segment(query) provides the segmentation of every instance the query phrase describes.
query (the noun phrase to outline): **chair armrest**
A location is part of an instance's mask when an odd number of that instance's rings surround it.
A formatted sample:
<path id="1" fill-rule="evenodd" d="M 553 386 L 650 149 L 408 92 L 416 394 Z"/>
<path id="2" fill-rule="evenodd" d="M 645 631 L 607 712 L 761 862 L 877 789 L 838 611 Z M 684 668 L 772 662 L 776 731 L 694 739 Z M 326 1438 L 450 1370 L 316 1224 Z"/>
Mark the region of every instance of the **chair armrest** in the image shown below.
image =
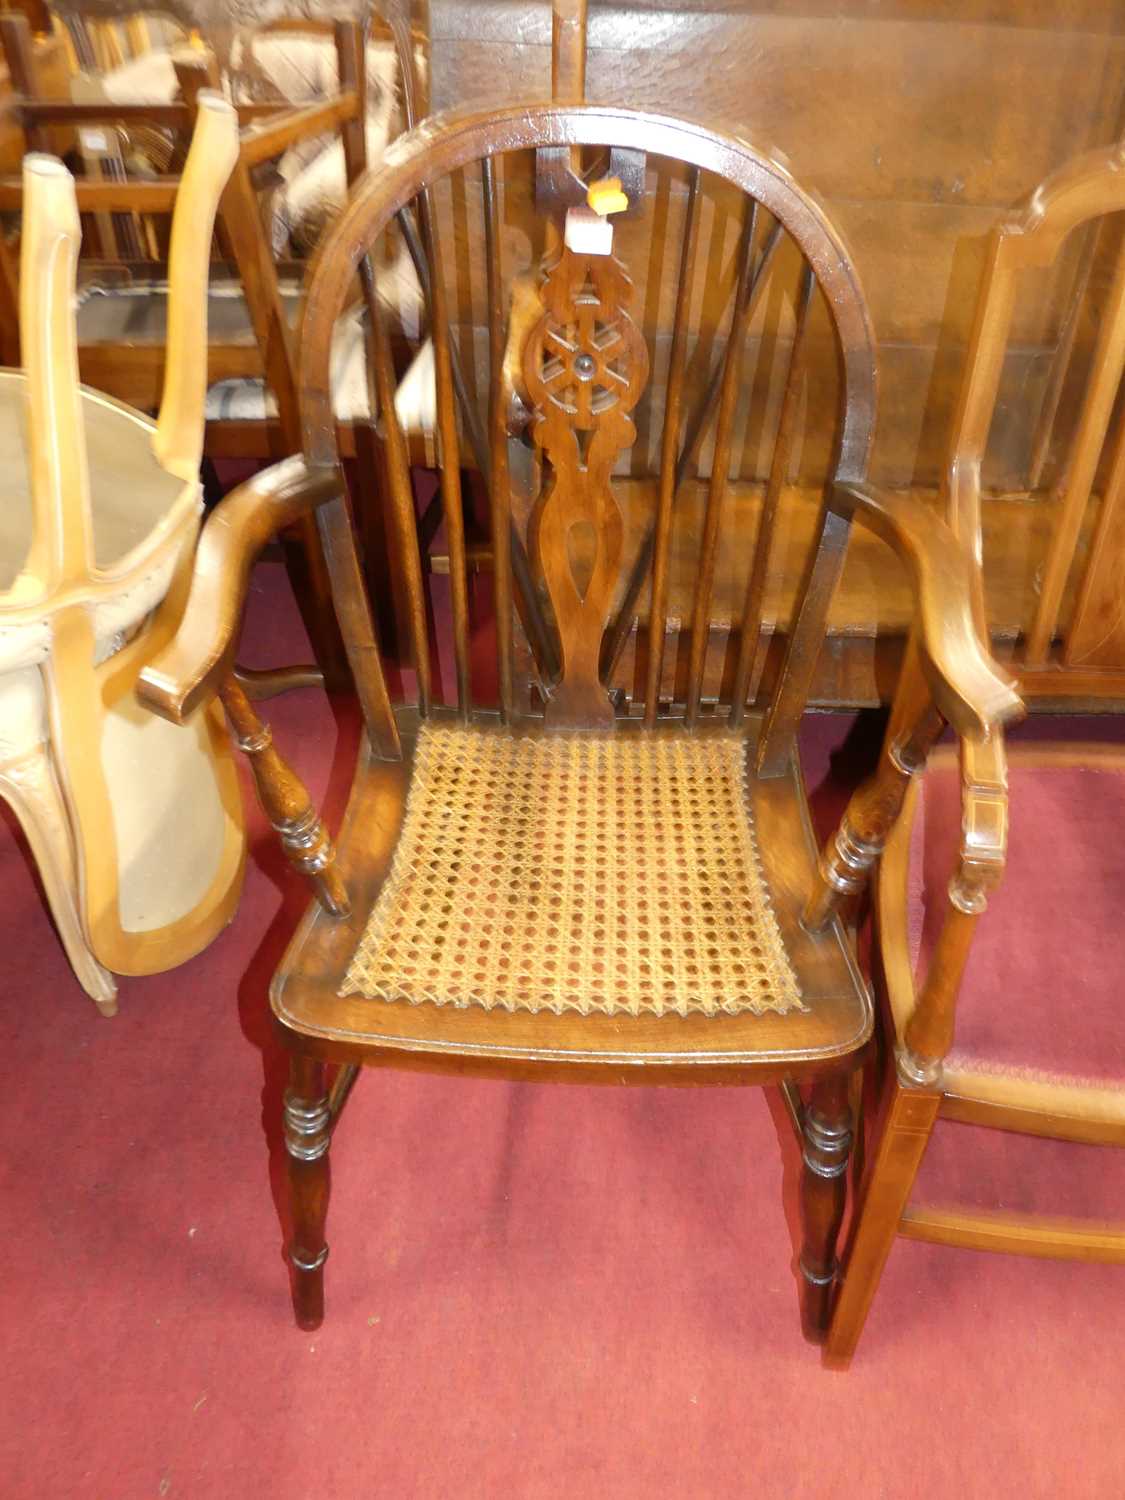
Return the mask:
<path id="1" fill-rule="evenodd" d="M 918 604 L 918 638 L 923 666 L 937 705 L 958 733 L 985 736 L 990 728 L 1023 715 L 1022 701 L 978 634 L 973 616 L 973 571 L 976 564 L 946 523 L 913 495 L 850 483 L 837 483 L 833 492 L 832 508 L 859 519 L 894 548 L 911 573 Z"/>
<path id="2" fill-rule="evenodd" d="M 236 488 L 219 503 L 205 523 L 198 542 L 187 604 L 175 636 L 140 672 L 137 695 L 146 706 L 172 722 L 182 723 L 199 705 L 213 697 L 232 668 L 249 576 L 258 552 L 280 530 L 343 492 L 343 480 L 338 468 L 311 470 L 300 455 L 276 464 Z"/>

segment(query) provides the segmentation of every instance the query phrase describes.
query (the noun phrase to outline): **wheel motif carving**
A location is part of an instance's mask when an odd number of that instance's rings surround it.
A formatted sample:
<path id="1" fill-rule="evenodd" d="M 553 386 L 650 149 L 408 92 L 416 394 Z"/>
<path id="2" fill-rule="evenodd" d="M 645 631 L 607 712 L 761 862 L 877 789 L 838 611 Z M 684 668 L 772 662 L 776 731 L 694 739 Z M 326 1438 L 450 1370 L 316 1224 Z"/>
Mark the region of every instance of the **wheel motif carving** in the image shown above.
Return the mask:
<path id="1" fill-rule="evenodd" d="M 534 407 L 531 433 L 549 466 L 549 477 L 532 518 L 531 541 L 550 593 L 560 637 L 562 669 L 547 706 L 547 721 L 561 727 L 612 722 L 612 705 L 599 679 L 598 668 L 601 644 L 621 560 L 623 525 L 609 476 L 618 457 L 636 438 L 630 414 L 644 390 L 649 370 L 645 341 L 626 309 L 633 287 L 622 265 L 610 256 L 582 256 L 565 249 L 547 277 L 543 292 L 544 313 L 528 337 L 523 356 L 525 384 Z"/>

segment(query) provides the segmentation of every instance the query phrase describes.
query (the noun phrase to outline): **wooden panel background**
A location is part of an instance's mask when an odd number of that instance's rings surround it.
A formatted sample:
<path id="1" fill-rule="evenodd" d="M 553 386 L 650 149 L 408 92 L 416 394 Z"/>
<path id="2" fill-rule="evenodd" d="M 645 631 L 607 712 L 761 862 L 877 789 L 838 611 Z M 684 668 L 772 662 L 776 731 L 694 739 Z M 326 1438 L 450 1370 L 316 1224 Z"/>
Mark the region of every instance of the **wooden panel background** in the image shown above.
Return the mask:
<path id="1" fill-rule="evenodd" d="M 746 6 L 721 6 L 705 0 L 641 0 L 627 6 L 590 0 L 587 96 L 705 118 L 781 152 L 802 184 L 818 192 L 851 246 L 869 300 L 881 353 L 882 399 L 875 477 L 889 484 L 937 485 L 988 233 L 1000 214 L 1076 152 L 1117 139 L 1125 125 L 1125 7 L 1110 0 L 844 0 L 771 0 Z M 547 95 L 550 84 L 551 7 L 508 0 L 430 0 L 432 107 Z M 1018 488 L 1026 472 L 1030 436 L 1073 283 L 1079 245 L 1073 245 L 1044 284 L 1028 288 L 1014 327 L 988 477 L 997 488 Z M 628 231 L 620 245 L 642 292 L 646 332 L 658 334 L 669 328 L 670 271 L 659 301 L 647 292 L 647 266 L 628 258 Z M 509 251 L 523 258 L 535 223 L 523 191 L 509 192 L 506 213 Z M 463 321 L 477 323 L 484 291 L 458 288 Z M 723 291 L 714 245 L 699 273 L 714 294 Z M 728 261 L 736 230 L 727 223 L 722 244 Z M 744 446 L 742 473 L 760 473 Z M 824 405 L 808 401 L 810 422 Z M 474 251 L 481 228 L 470 225 Z M 828 436 L 809 433 L 817 447 Z"/>
<path id="2" fill-rule="evenodd" d="M 638 0 L 628 5 L 590 0 L 587 98 L 660 109 L 724 126 L 782 155 L 799 181 L 818 194 L 851 247 L 870 305 L 881 359 L 880 415 L 872 474 L 881 483 L 937 494 L 989 232 L 1001 216 L 1074 154 L 1119 139 L 1125 129 L 1125 5 L 1111 0 L 769 0 L 742 6 L 705 0 Z M 1032 446 L 1051 366 L 1074 294 L 1082 241 L 1076 234 L 1049 275 L 1028 281 L 1016 313 L 986 465 L 986 540 L 993 624 L 1008 643 L 1028 624 L 1056 504 L 1053 491 L 1073 427 L 1095 331 L 1103 255 L 1099 256 L 1039 490 L 1027 486 Z M 548 96 L 550 86 L 551 6 L 512 0 L 429 0 L 431 108 Z M 765 477 L 788 349 L 795 268 L 781 255 L 748 339 L 735 465 L 752 510 L 754 482 Z M 637 305 L 653 357 L 652 389 L 659 390 L 667 355 L 685 179 L 651 164 L 646 222 L 618 224 L 618 249 L 638 286 Z M 836 356 L 824 309 L 814 309 L 799 436 L 795 442 L 782 534 L 803 532 L 801 484 L 822 469 L 833 439 Z M 446 262 L 469 369 L 485 367 L 483 233 L 478 183 L 454 182 L 439 200 L 454 247 Z M 695 287 L 693 371 L 697 378 L 721 355 L 737 231 L 731 203 L 720 190 L 706 203 Z M 903 629 L 904 600 L 872 581 L 870 543 L 850 562 L 834 617 L 838 632 L 871 638 Z M 527 161 L 507 174 L 503 230 L 507 274 L 533 263 L 542 247 Z M 627 466 L 634 479 L 655 473 L 662 411 L 638 411 L 639 437 Z M 729 617 L 740 587 L 735 576 L 717 589 L 718 617 Z M 776 617 L 783 626 L 792 578 L 781 582 Z M 647 497 L 643 487 L 630 500 L 639 526 Z M 709 472 L 709 444 L 701 454 L 700 473 Z M 1082 558 L 1094 515 L 1083 528 Z"/>

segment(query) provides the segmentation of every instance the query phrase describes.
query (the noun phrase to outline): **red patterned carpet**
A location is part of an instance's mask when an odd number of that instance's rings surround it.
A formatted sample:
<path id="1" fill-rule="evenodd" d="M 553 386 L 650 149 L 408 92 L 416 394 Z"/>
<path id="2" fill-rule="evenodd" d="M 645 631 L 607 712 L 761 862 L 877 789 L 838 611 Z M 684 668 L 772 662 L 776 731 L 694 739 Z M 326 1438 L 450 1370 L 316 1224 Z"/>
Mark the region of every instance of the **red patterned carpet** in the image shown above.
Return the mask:
<path id="1" fill-rule="evenodd" d="M 297 1332 L 290 1319 L 278 1205 L 280 1056 L 267 1027 L 266 984 L 303 897 L 256 820 L 245 901 L 232 928 L 202 957 L 171 975 L 122 982 L 120 1017 L 103 1021 L 73 982 L 17 839 L 0 826 L 0 941 L 5 958 L 2 1115 L 4 1396 L 0 1406 L 0 1492 L 6 1499 L 166 1497 L 620 1497 L 1121 1496 L 1125 1491 L 1125 1270 L 958 1252 L 898 1242 L 852 1371 L 827 1373 L 799 1334 L 794 1266 L 796 1148 L 774 1102 L 756 1091 L 592 1090 L 463 1082 L 389 1073 L 361 1079 L 334 1146 L 327 1322 L 315 1336 Z M 350 767 L 355 722 L 310 691 L 270 705 L 276 732 L 314 788 L 339 810 Z M 275 568 L 256 578 L 256 659 L 292 659 Z M 999 1169 L 1045 1204 L 1068 1173 L 1066 1149 L 1049 1147 L 1033 1180 L 1001 1137 Z M 821 717 L 809 721 L 807 776 L 830 802 L 829 757 L 851 721 Z M 1105 1189 L 1125 1216 L 1121 1153 L 1105 1152 Z M 1105 1000 L 1120 1003 L 1121 964 L 1105 980 Z M 1057 932 L 1059 953 L 1082 933 Z"/>

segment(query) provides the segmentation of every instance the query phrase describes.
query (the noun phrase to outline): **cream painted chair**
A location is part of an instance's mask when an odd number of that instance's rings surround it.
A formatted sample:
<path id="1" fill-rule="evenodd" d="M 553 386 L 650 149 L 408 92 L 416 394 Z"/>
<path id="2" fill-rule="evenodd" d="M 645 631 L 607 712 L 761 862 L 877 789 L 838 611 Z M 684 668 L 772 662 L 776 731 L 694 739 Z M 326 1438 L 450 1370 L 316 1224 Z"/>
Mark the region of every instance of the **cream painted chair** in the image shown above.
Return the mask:
<path id="1" fill-rule="evenodd" d="M 60 162 L 43 154 L 25 157 L 20 286 L 20 328 L 25 369 L 0 371 L 0 793 L 16 811 L 37 863 L 62 941 L 79 980 L 105 1015 L 116 1011 L 115 974 L 147 974 L 176 966 L 202 949 L 232 917 L 239 895 L 246 848 L 239 790 L 220 710 L 209 707 L 178 730 L 140 709 L 133 692 L 141 667 L 171 638 L 182 610 L 201 517 L 200 465 L 206 376 L 206 300 L 212 231 L 217 204 L 238 152 L 237 116 L 218 94 L 204 94 L 173 220 L 166 372 L 158 422 L 78 383 L 74 298 L 80 230 L 73 180 Z"/>

